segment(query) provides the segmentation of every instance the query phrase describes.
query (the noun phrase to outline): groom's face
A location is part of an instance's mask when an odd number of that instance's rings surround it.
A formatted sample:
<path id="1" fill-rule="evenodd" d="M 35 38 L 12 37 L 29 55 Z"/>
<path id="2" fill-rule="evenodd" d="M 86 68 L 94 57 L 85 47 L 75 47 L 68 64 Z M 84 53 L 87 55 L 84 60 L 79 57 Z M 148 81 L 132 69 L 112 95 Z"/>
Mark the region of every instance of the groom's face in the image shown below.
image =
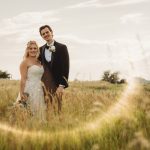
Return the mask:
<path id="1" fill-rule="evenodd" d="M 47 27 L 41 30 L 41 35 L 44 40 L 48 42 L 51 42 L 53 39 L 53 34 Z"/>

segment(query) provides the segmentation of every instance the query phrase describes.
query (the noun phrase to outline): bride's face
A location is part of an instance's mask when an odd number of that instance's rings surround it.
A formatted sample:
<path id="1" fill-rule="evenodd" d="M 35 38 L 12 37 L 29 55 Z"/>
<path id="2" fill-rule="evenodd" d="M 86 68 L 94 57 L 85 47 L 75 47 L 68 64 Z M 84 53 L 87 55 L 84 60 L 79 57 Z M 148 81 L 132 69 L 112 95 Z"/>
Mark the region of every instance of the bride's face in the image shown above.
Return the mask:
<path id="1" fill-rule="evenodd" d="M 36 57 L 38 52 L 38 49 L 36 45 L 35 44 L 31 44 L 28 49 L 29 58 L 30 57 Z"/>

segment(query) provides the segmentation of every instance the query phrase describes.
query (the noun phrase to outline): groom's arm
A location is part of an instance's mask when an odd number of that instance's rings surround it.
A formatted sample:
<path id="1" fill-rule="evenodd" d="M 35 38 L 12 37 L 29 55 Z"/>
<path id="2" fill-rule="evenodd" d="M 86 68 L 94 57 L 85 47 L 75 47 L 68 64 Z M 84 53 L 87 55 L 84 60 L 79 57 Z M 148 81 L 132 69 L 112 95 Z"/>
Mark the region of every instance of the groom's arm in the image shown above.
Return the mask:
<path id="1" fill-rule="evenodd" d="M 68 87 L 68 83 L 69 71 L 69 65 L 70 67 L 69 62 L 69 55 L 68 50 L 66 45 L 63 45 L 62 49 L 61 50 L 61 71 L 62 69 L 61 76 L 60 85 L 64 85 L 64 88 L 67 88 Z"/>

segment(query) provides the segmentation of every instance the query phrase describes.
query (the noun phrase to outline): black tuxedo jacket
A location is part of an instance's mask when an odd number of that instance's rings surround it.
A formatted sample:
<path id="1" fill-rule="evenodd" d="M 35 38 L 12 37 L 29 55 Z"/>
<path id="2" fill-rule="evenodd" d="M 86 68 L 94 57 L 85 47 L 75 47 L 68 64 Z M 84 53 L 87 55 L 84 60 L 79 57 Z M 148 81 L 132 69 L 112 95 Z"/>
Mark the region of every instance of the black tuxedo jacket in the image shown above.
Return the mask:
<path id="1" fill-rule="evenodd" d="M 51 61 L 52 62 L 48 63 L 49 67 L 51 68 L 51 72 L 55 81 L 57 87 L 58 86 L 60 85 L 58 84 L 64 85 L 66 89 L 68 87 L 68 83 L 69 69 L 69 56 L 68 51 L 66 45 L 59 43 L 55 41 L 54 40 L 55 52 L 52 52 Z M 45 57 L 45 50 L 46 44 L 41 47 L 40 46 L 40 51 L 39 60 L 40 60 L 42 65 L 45 66 L 47 63 Z"/>

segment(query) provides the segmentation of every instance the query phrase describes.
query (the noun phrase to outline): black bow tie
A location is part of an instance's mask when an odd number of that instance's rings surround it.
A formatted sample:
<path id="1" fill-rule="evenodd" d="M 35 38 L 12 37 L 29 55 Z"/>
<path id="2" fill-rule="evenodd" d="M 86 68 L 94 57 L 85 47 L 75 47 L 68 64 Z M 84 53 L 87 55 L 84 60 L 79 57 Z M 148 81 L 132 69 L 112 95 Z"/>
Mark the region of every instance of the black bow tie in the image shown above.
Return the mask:
<path id="1" fill-rule="evenodd" d="M 46 46 L 45 48 L 48 49 L 51 47 L 47 45 Z"/>

